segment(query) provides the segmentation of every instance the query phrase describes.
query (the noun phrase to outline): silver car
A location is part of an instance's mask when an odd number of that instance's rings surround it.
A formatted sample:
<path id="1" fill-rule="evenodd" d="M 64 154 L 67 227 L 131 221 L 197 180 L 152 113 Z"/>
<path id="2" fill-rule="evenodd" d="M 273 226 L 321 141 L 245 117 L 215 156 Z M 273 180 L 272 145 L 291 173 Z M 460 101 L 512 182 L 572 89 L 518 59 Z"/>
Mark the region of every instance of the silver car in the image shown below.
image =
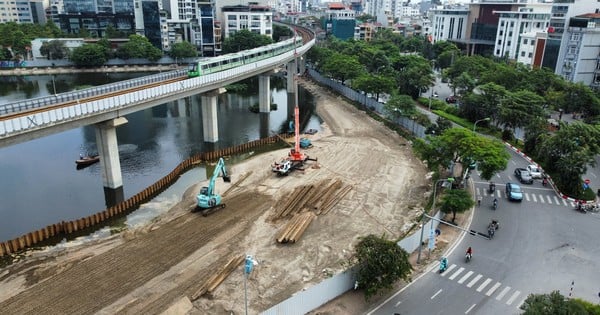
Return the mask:
<path id="1" fill-rule="evenodd" d="M 516 168 L 514 172 L 515 177 L 522 183 L 527 184 L 532 184 L 534 180 L 532 176 L 528 170 L 524 168 Z"/>
<path id="2" fill-rule="evenodd" d="M 536 165 L 535 165 L 532 164 L 527 166 L 527 169 L 531 175 L 534 179 L 541 179 L 543 176 L 542 170 Z"/>

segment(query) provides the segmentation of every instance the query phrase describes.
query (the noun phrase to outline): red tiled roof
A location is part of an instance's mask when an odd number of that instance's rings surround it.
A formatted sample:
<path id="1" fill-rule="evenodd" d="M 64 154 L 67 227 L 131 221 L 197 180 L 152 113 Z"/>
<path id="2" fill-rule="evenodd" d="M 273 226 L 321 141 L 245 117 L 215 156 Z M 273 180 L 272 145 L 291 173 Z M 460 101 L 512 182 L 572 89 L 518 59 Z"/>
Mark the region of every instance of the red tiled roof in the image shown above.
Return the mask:
<path id="1" fill-rule="evenodd" d="M 343 3 L 333 2 L 331 3 L 329 3 L 328 6 L 329 9 L 344 9 L 345 7 Z"/>

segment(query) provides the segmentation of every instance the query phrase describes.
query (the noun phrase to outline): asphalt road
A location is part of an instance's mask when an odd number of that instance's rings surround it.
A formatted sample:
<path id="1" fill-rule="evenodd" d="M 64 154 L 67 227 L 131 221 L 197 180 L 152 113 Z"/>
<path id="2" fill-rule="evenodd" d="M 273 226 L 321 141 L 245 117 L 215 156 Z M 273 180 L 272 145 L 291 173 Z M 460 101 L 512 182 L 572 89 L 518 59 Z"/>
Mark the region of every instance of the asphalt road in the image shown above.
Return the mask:
<path id="1" fill-rule="evenodd" d="M 487 192 L 488 182 L 480 178 L 475 170 L 471 174 L 476 194 L 483 197 L 481 206 L 477 208 L 470 228 L 485 233 L 487 225 L 492 218 L 500 220 L 500 228 L 491 241 L 478 236 L 466 235 L 448 256 L 449 268 L 445 273 L 439 274 L 437 263 L 431 266 L 432 270 L 382 304 L 368 314 L 520 314 L 519 307 L 529 293 L 548 293 L 553 290 L 559 290 L 564 295 L 577 297 L 598 303 L 600 291 L 600 272 L 597 262 L 600 258 L 600 215 L 592 213 L 585 214 L 575 211 L 572 203 L 558 197 L 552 189 L 544 187 L 538 179 L 531 185 L 521 184 L 524 194 L 523 202 L 508 202 L 503 186 L 507 182 L 517 182 L 513 174 L 514 168 L 527 166 L 528 162 L 513 152 L 506 170 L 491 179 L 498 185 L 494 195 L 499 199 L 498 210 L 491 208 L 493 197 Z M 466 264 L 463 253 L 470 245 L 473 249 L 473 259 Z"/>

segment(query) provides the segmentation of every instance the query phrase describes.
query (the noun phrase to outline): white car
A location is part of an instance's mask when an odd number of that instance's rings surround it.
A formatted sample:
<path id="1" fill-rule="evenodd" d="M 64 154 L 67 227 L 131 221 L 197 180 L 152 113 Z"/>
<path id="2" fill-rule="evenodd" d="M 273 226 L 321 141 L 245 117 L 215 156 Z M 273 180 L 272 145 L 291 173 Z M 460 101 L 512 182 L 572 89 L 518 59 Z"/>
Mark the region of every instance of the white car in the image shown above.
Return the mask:
<path id="1" fill-rule="evenodd" d="M 537 179 L 535 178 L 540 179 L 543 177 L 541 168 L 540 168 L 536 165 L 531 164 L 533 165 L 527 165 L 527 169 L 530 173 L 532 177 L 532 178 Z"/>

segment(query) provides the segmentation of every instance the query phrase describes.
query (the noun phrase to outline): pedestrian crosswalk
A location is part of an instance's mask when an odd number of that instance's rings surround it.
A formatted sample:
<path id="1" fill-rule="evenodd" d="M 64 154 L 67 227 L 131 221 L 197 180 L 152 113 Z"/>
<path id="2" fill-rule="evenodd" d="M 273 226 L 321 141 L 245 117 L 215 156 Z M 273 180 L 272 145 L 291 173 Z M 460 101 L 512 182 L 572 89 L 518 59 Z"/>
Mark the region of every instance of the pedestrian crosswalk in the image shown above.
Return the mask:
<path id="1" fill-rule="evenodd" d="M 503 303 L 509 306 L 514 306 L 519 308 L 526 296 L 522 295 L 520 291 L 502 284 L 502 283 L 478 273 L 458 266 L 454 264 L 448 266 L 447 270 L 440 274 L 441 277 L 447 277 L 448 280 L 455 281 L 459 284 L 465 285 L 466 287 L 474 290 L 479 293 L 484 294 L 488 297 L 492 297 L 496 292 L 495 300 Z M 439 268 L 433 268 L 432 273 L 436 273 L 439 272 Z M 520 303 L 514 303 L 520 298 Z"/>
<path id="2" fill-rule="evenodd" d="M 538 192 L 529 192 L 523 191 L 523 202 L 533 202 L 542 204 L 547 205 L 556 205 L 568 207 L 575 207 L 575 202 L 565 199 L 559 197 L 555 195 L 551 195 L 545 194 Z M 484 198 L 493 198 L 506 199 L 507 197 L 505 192 L 500 190 L 496 190 L 495 192 L 490 194 L 487 189 L 480 188 L 476 188 L 477 198 L 481 197 Z M 546 190 L 539 190 L 543 192 Z M 485 203 L 485 201 L 482 202 Z"/>

